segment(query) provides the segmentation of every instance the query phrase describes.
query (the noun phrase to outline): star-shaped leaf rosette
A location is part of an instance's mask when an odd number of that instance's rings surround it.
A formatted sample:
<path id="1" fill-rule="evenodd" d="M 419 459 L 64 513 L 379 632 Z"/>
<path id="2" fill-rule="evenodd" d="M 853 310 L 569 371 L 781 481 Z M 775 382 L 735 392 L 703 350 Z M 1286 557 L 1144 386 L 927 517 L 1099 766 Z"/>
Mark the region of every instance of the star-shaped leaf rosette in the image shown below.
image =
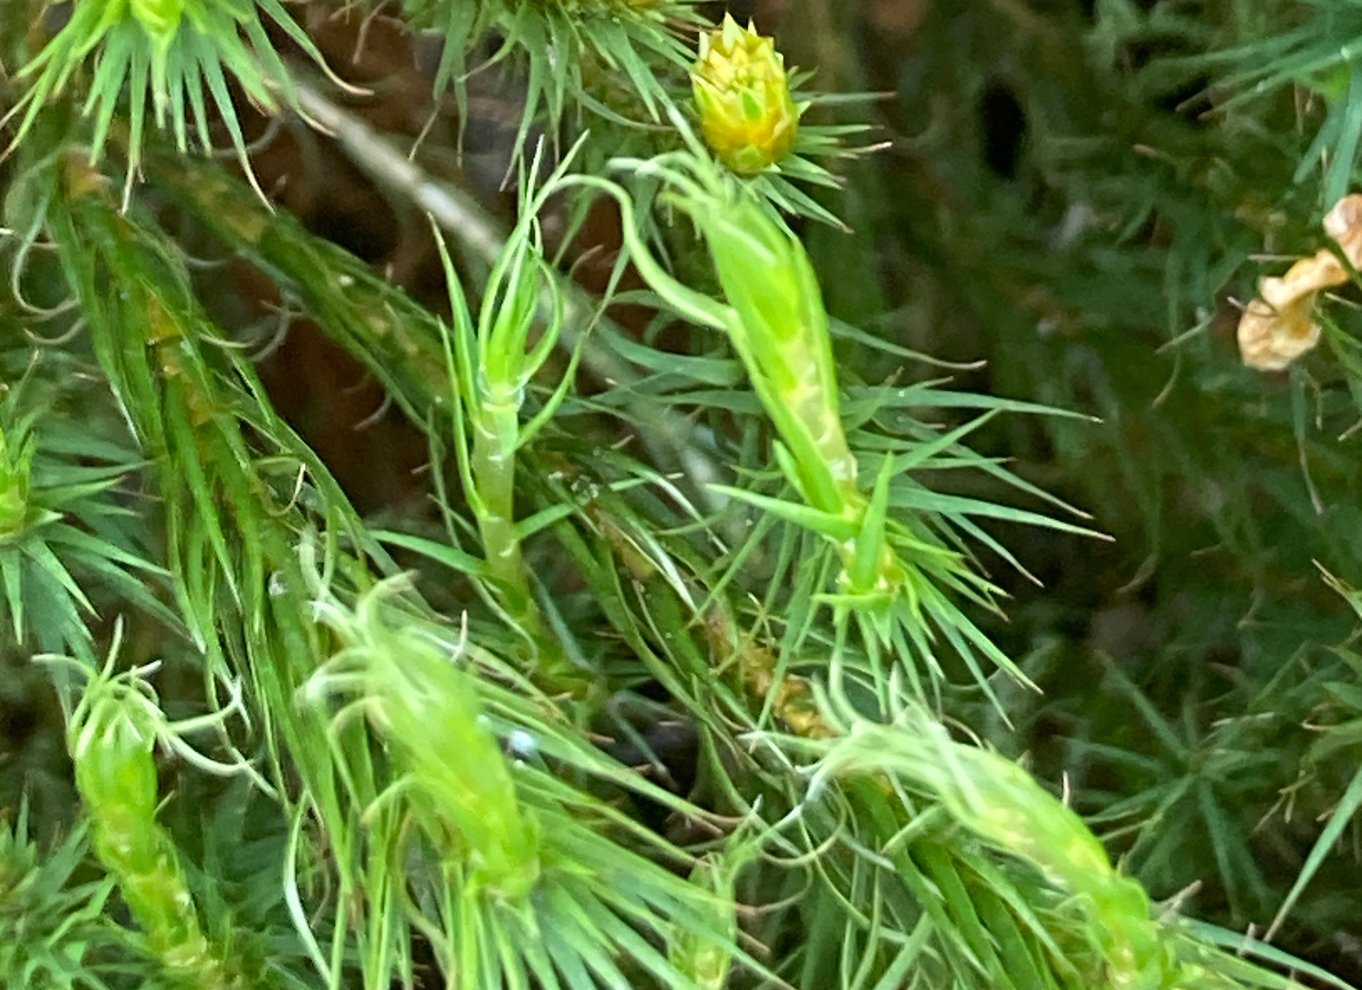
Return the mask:
<path id="1" fill-rule="evenodd" d="M 75 0 L 69 20 L 20 70 L 17 77 L 29 87 L 4 119 L 18 118 L 17 132 L 9 148 L 15 148 L 44 117 L 44 111 L 70 89 L 83 90 L 82 116 L 93 119 L 93 129 L 86 141 L 95 160 L 100 157 L 126 94 L 128 190 L 137 174 L 146 129 L 148 102 L 154 127 L 170 131 L 180 152 L 187 150 L 192 129 L 205 152 L 213 147 L 210 125 L 214 114 L 221 120 L 244 172 L 252 178 L 245 140 L 229 86 L 233 82 L 249 102 L 270 111 L 293 98 L 290 75 L 267 32 L 266 23 L 272 23 L 329 75 L 318 49 L 279 0 Z"/>
<path id="2" fill-rule="evenodd" d="M 789 215 L 803 215 L 838 226 L 842 222 L 795 183 L 836 188 L 840 183 L 834 174 L 814 159 L 849 157 L 874 149 L 843 146 L 842 139 L 869 130 L 866 124 L 812 125 L 802 119 L 819 98 L 801 90 L 812 74 L 788 69 L 772 38 L 759 34 L 751 23 L 745 29 L 728 14 L 720 26 L 701 36 L 697 62 L 691 73 L 693 99 L 700 132 L 706 146 L 723 168 L 747 181 L 757 193 Z"/>

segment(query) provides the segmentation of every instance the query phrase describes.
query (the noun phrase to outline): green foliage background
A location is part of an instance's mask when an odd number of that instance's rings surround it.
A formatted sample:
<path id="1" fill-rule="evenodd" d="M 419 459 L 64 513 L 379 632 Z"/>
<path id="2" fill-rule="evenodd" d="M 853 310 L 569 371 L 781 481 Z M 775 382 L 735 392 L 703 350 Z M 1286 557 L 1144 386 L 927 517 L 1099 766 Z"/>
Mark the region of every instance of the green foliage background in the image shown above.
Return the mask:
<path id="1" fill-rule="evenodd" d="M 732 181 L 685 141 L 689 59 L 722 4 L 522 0 L 404 4 L 94 3 L 0 7 L 6 158 L 0 486 L 0 983 L 7 987 L 759 986 L 921 988 L 1344 986 L 1362 982 L 1357 811 L 1362 802 L 1362 457 L 1362 361 L 1355 285 L 1320 302 L 1323 344 L 1282 374 L 1242 366 L 1233 328 L 1258 279 L 1323 246 L 1320 217 L 1354 186 L 1362 124 L 1362 8 L 1349 0 L 999 0 L 731 5 L 775 38 L 811 104 L 792 158 L 754 180 Z M 353 218 L 319 216 L 240 168 L 247 151 L 268 168 L 270 116 L 327 132 L 300 143 L 367 188 L 368 208 L 422 233 L 423 259 L 401 289 L 365 259 Z M 444 109 L 402 172 L 413 134 L 377 123 L 327 73 L 349 78 L 325 32 L 372 15 L 385 30 L 447 40 L 416 80 Z M 354 471 L 355 423 L 270 368 L 302 320 L 371 379 L 383 437 Z M 100 62 L 77 59 L 65 90 L 20 69 L 63 22 L 98 8 L 117 21 Z M 797 440 L 832 419 L 861 469 L 848 488 Z M 839 386 L 808 416 L 795 397 L 825 345 Z M 184 102 L 128 101 L 167 58 Z M 597 214 L 612 195 L 625 203 L 618 239 Z M 193 147 L 199 114 L 219 150 Z M 252 309 L 257 284 L 283 319 Z"/>

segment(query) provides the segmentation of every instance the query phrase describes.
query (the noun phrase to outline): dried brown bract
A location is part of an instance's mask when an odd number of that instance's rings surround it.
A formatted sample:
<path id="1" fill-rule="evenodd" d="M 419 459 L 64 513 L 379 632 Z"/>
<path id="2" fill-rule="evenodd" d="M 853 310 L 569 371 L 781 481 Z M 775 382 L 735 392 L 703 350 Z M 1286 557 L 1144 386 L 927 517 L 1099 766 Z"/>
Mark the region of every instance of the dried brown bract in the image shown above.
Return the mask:
<path id="1" fill-rule="evenodd" d="M 1318 292 L 1347 283 L 1351 272 L 1331 249 L 1322 248 L 1312 256 L 1300 259 L 1282 276 L 1265 277 L 1259 281 L 1259 294 L 1246 307 L 1239 324 L 1237 334 L 1242 359 L 1246 365 L 1265 371 L 1281 371 L 1317 345 L 1322 330 L 1313 315 Z M 1353 194 L 1339 201 L 1324 219 L 1323 226 L 1354 270 L 1362 265 L 1362 194 Z"/>

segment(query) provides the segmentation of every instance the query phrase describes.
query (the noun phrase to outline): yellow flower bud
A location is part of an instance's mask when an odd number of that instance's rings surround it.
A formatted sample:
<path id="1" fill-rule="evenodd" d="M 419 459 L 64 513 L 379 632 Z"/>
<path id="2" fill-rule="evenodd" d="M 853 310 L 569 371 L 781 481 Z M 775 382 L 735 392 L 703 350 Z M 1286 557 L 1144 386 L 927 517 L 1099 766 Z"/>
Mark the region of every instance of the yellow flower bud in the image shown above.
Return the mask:
<path id="1" fill-rule="evenodd" d="M 707 145 L 729 170 L 746 176 L 760 172 L 789 154 L 797 133 L 800 110 L 793 101 L 782 55 L 776 51 L 772 38 L 760 36 L 751 25 L 745 30 L 727 14 L 721 27 L 701 37 L 698 63 L 691 75 L 701 132 Z"/>

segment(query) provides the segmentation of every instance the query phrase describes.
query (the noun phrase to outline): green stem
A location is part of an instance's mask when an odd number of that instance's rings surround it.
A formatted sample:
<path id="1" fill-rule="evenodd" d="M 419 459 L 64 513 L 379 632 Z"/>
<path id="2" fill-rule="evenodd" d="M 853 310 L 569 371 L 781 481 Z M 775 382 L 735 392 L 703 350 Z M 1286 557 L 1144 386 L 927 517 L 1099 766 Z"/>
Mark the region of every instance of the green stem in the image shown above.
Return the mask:
<path id="1" fill-rule="evenodd" d="M 198 990 L 241 990 L 243 983 L 226 962 L 220 958 L 202 930 L 172 840 L 161 827 L 150 821 L 126 822 L 115 828 L 104 818 L 95 815 L 94 848 L 99 859 L 116 878 L 123 897 L 147 937 L 151 950 L 161 961 L 169 976 L 178 984 Z"/>
<path id="2" fill-rule="evenodd" d="M 481 410 L 473 425 L 472 473 L 476 483 L 480 504 L 475 512 L 490 581 L 508 618 L 529 638 L 537 655 L 537 669 L 533 673 L 534 679 L 550 693 L 566 693 L 579 700 L 591 696 L 596 686 L 590 674 L 574 665 L 546 624 L 531 589 L 514 512 L 515 476 L 515 441 L 519 427 L 517 406 L 510 402 L 488 403 Z"/>
<path id="3" fill-rule="evenodd" d="M 114 877 L 134 919 L 144 932 L 151 949 L 175 984 L 205 990 L 243 990 L 242 980 L 203 932 L 175 845 L 169 834 L 155 821 L 158 783 L 152 748 L 155 735 L 147 708 L 152 702 L 137 698 L 134 689 L 102 675 L 91 682 L 69 725 L 68 747 L 74 763 L 76 785 L 92 824 L 93 849 L 99 859 Z"/>
<path id="4" fill-rule="evenodd" d="M 514 522 L 515 449 L 519 426 L 519 412 L 513 397 L 498 391 L 483 402 L 473 423 L 472 473 L 476 482 L 480 504 L 477 518 L 490 578 L 502 597 L 502 604 L 512 619 L 533 636 L 542 632 L 542 622 L 529 587 L 519 536 Z"/>

